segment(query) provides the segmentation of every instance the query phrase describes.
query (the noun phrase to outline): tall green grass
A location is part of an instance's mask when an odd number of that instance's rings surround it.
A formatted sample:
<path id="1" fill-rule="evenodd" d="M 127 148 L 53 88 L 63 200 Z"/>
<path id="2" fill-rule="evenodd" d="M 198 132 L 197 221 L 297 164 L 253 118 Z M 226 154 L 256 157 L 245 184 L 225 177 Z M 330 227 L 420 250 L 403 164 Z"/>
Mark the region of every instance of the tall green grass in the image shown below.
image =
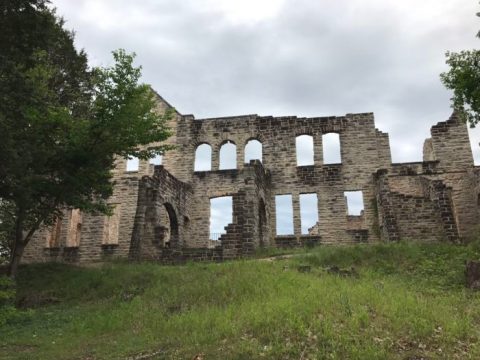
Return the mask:
<path id="1" fill-rule="evenodd" d="M 301 252 L 291 259 L 268 262 L 253 260 L 237 261 L 219 264 L 188 264 L 184 266 L 161 266 L 154 264 L 109 263 L 97 268 L 83 268 L 54 264 L 27 266 L 21 270 L 16 301 L 23 307 L 34 308 L 34 314 L 22 320 L 14 321 L 0 328 L 0 359 L 132 359 L 142 354 L 154 354 L 151 359 L 192 359 L 195 355 L 203 354 L 204 359 L 410 359 L 476 359 L 480 358 L 478 343 L 480 336 L 480 295 L 463 288 L 464 260 L 480 257 L 478 246 L 461 247 L 452 245 L 388 244 L 350 247 L 320 247 L 307 252 Z M 326 270 L 332 266 L 346 268 L 355 267 L 359 277 L 344 277 L 332 274 Z M 297 270 L 299 265 L 312 267 L 310 272 L 302 273 Z"/>

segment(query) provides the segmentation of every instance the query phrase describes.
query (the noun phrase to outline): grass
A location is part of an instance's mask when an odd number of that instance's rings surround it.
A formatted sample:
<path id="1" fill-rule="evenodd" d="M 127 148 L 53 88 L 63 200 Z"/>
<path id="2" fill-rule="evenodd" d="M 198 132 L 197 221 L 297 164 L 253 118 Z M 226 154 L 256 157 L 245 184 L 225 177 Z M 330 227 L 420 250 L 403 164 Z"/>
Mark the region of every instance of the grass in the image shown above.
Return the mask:
<path id="1" fill-rule="evenodd" d="M 32 309 L 27 316 L 16 318 L 0 329 L 0 359 L 141 359 L 193 359 L 197 354 L 205 359 L 480 359 L 480 295 L 463 287 L 464 260 L 480 258 L 480 249 L 477 245 L 459 246 L 441 244 L 429 245 L 399 243 L 395 244 L 345 247 L 320 247 L 307 251 L 298 251 L 293 258 L 274 261 L 245 260 L 216 264 L 190 264 L 183 266 L 161 266 L 150 263 L 133 264 L 109 263 L 97 268 L 84 268 L 55 264 L 32 265 L 22 268 L 18 284 L 17 299 L 19 306 Z M 358 277 L 331 275 L 327 270 L 331 265 L 346 269 L 355 266 Z M 310 266 L 310 272 L 298 272 L 298 266 Z"/>

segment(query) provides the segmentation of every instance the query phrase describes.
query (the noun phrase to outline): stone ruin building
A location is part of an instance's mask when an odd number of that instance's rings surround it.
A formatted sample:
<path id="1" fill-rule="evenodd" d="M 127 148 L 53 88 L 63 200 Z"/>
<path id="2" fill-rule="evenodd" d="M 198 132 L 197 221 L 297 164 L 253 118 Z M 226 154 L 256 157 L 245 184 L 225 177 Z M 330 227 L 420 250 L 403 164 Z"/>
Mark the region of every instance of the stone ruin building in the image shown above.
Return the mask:
<path id="1" fill-rule="evenodd" d="M 40 230 L 25 251 L 24 261 L 58 261 L 81 262 L 98 261 L 109 258 L 152 259 L 168 262 L 179 260 L 221 260 L 248 256 L 260 247 L 294 247 L 321 244 L 349 244 L 404 240 L 461 242 L 473 234 L 479 221 L 479 166 L 475 168 L 466 125 L 455 116 L 431 128 L 431 137 L 424 141 L 423 162 L 392 163 L 388 135 L 375 128 L 373 113 L 366 113 L 314 118 L 280 117 L 251 115 L 197 120 L 193 116 L 176 113 L 169 124 L 174 133 L 166 142 L 175 145 L 175 150 L 166 152 L 159 167 L 147 161 L 118 159 L 114 177 L 116 184 L 110 203 L 116 205 L 112 216 L 83 214 L 77 209 L 69 209 L 53 228 Z M 231 196 L 232 206 L 232 220 L 218 238 L 213 238 L 209 232 L 211 198 Z M 305 232 L 301 225 L 301 197 L 305 194 L 315 194 L 319 221 Z M 291 209 L 293 226 L 290 234 L 277 234 L 276 202 L 281 196 Z M 296 155 L 296 138 L 305 135 L 313 145 L 313 165 L 298 165 Z M 324 161 L 322 141 L 333 134 L 339 139 L 341 162 L 331 164 Z M 225 144 L 236 149 L 236 167 L 232 169 L 218 169 Z M 364 208 L 359 214 L 349 215 L 347 205 L 348 192 L 361 192 Z M 210 151 L 211 159 L 210 167 L 201 171 L 195 171 L 195 156 L 200 146 Z M 245 161 L 245 148 L 250 141 L 258 141 L 263 149 L 261 159 Z M 158 111 L 164 111 L 171 106 L 158 95 Z M 128 162 L 133 162 L 133 169 L 127 170 Z"/>

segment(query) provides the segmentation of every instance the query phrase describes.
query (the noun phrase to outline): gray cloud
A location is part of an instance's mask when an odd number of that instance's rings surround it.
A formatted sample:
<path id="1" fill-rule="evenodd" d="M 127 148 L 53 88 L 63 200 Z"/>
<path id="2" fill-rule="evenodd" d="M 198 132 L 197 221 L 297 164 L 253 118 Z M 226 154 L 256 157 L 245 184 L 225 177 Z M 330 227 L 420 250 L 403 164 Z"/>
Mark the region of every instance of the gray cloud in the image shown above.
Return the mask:
<path id="1" fill-rule="evenodd" d="M 52 3 L 67 20 L 67 26 L 76 29 L 78 46 L 85 48 L 93 64 L 109 64 L 111 50 L 121 47 L 138 53 L 138 63 L 143 65 L 144 79 L 183 113 L 194 113 L 198 118 L 251 113 L 282 115 L 316 116 L 371 111 L 375 112 L 378 127 L 391 134 L 393 161 L 414 161 L 420 159 L 423 139 L 428 136 L 429 126 L 450 116 L 448 93 L 441 85 L 438 75 L 444 68 L 444 51 L 475 47 L 477 41 L 474 37 L 479 24 L 475 15 L 478 6 L 473 2 L 441 1 L 426 0 L 420 4 L 416 1 L 388 2 L 378 0 L 322 2 L 300 1 L 266 1 L 264 8 L 252 1 L 232 1 L 227 3 L 213 0 L 193 1 L 144 1 L 139 3 L 122 0 L 97 1 L 91 0 L 74 1 L 58 0 Z"/>
<path id="2" fill-rule="evenodd" d="M 93 65 L 106 65 L 111 63 L 110 51 L 120 47 L 138 53 L 137 62 L 143 65 L 143 80 L 151 85 L 183 114 L 193 113 L 198 118 L 244 114 L 316 116 L 374 111 L 379 129 L 389 132 L 394 162 L 421 160 L 422 145 L 432 125 L 450 117 L 449 94 L 440 83 L 439 72 L 446 70 L 444 51 L 474 48 L 479 42 L 474 36 L 480 27 L 477 16 L 478 4 L 474 1 L 443 0 L 410 0 L 398 1 L 364 0 L 315 1 L 301 0 L 232 0 L 228 1 L 212 0 L 147 0 L 140 2 L 121 0 L 54 0 L 53 4 L 66 19 L 68 27 L 75 29 L 77 46 L 85 48 Z M 473 131 L 471 136 L 474 144 L 475 159 L 480 163 L 480 131 Z"/>

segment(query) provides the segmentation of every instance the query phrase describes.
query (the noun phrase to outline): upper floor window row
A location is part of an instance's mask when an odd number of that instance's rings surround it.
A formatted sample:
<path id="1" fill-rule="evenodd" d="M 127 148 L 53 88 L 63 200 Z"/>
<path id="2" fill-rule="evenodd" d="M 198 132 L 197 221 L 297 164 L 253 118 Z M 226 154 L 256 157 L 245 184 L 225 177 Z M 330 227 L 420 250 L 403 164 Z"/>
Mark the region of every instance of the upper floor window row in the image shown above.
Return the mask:
<path id="1" fill-rule="evenodd" d="M 323 155 L 323 164 L 337 164 L 341 162 L 340 136 L 336 133 L 328 133 L 322 135 Z M 296 137 L 296 158 L 297 166 L 303 166 L 314 165 L 314 141 L 312 135 L 301 135 Z M 220 170 L 233 169 L 237 169 L 237 147 L 233 141 L 228 140 L 220 147 L 219 154 L 219 160 L 218 167 Z M 212 171 L 212 149 L 209 144 L 203 143 L 198 146 L 195 151 L 194 171 Z M 262 161 L 263 153 L 263 146 L 261 142 L 255 139 L 251 139 L 246 144 L 244 150 L 244 162 L 248 163 L 252 160 L 258 160 Z M 127 160 L 126 167 L 126 171 L 138 171 L 140 164 L 139 158 L 131 157 Z M 162 156 L 158 155 L 149 160 L 149 164 L 162 165 Z"/>
<path id="2" fill-rule="evenodd" d="M 140 163 L 140 161 L 138 157 L 130 157 L 127 159 L 126 166 L 126 171 L 128 172 L 132 172 L 139 171 Z M 150 159 L 149 160 L 149 164 L 156 165 L 162 165 L 163 159 L 162 155 L 157 155 Z"/>
<path id="3" fill-rule="evenodd" d="M 218 166 L 219 170 L 236 169 L 237 167 L 237 147 L 235 143 L 229 140 L 222 144 L 219 150 L 219 161 Z M 212 171 L 212 147 L 208 144 L 205 143 L 198 146 L 195 151 L 194 171 Z M 262 161 L 262 143 L 255 139 L 253 139 L 248 141 L 244 149 L 244 154 L 245 163 L 248 163 L 252 160 L 258 160 Z"/>

